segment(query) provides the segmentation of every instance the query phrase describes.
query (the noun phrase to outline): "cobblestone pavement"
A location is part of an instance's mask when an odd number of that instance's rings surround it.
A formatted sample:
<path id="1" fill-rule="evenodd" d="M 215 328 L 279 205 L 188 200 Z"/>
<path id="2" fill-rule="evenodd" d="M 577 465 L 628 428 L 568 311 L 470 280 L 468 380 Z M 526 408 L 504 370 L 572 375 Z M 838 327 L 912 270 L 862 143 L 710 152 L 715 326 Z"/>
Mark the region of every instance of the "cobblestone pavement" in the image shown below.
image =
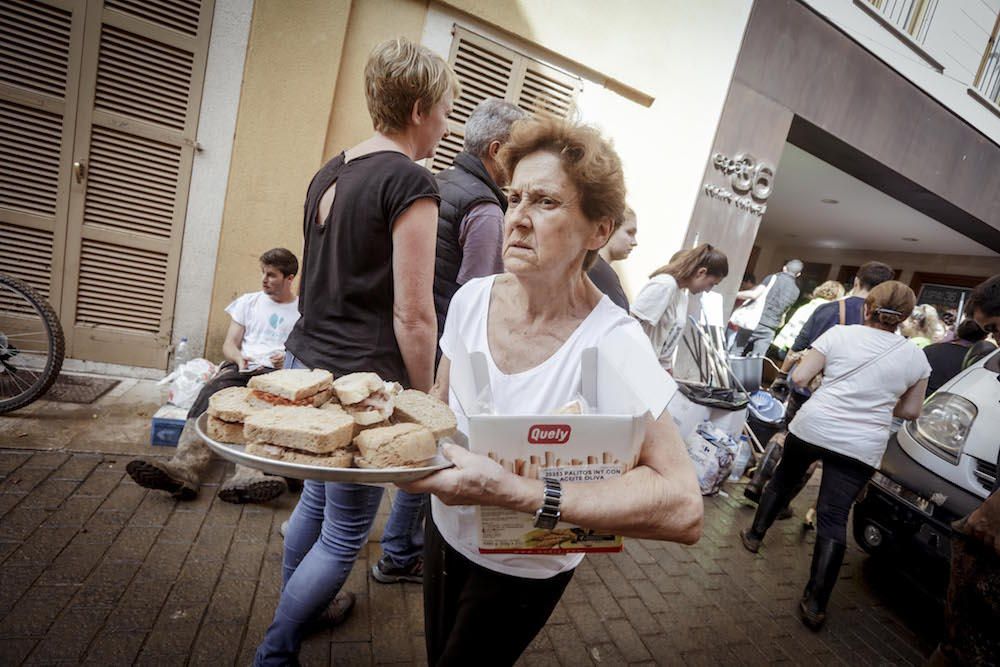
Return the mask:
<path id="1" fill-rule="evenodd" d="M 195 502 L 179 503 L 136 486 L 124 473 L 125 457 L 0 449 L 0 665 L 65 663 L 177 665 L 247 665 L 273 613 L 279 592 L 281 540 L 277 529 L 293 508 L 294 495 L 265 506 L 234 506 L 218 501 L 214 492 L 225 468 L 216 463 L 210 481 Z M 753 514 L 735 498 L 718 496 L 707 500 L 705 537 L 694 547 L 629 539 L 624 553 L 587 557 L 550 621 L 520 661 L 524 665 L 712 664 L 919 664 L 934 648 L 941 607 L 891 566 L 879 566 L 852 546 L 834 597 L 827 629 L 817 636 L 802 627 L 793 612 L 807 575 L 813 534 L 801 532 L 796 519 L 778 523 L 756 558 L 738 546 L 738 530 Z M 308 639 L 301 656 L 304 665 L 424 664 L 420 586 L 379 585 L 366 576 L 378 556 L 378 542 L 371 543 L 346 584 L 359 597 L 359 604 L 346 625 Z M 800 516 L 816 493 L 812 485 L 795 504 Z"/>

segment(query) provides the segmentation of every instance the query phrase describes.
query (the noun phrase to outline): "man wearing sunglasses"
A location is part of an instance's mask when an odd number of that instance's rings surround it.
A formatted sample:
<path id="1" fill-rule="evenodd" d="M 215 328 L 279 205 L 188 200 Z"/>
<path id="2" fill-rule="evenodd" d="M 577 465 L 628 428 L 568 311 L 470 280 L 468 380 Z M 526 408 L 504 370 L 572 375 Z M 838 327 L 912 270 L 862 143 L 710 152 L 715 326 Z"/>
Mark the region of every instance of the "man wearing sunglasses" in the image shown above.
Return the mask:
<path id="1" fill-rule="evenodd" d="M 993 664 L 1000 651 L 1000 596 L 994 594 L 1000 587 L 1000 476 L 997 477 L 990 495 L 978 509 L 953 524 L 955 535 L 952 542 L 951 577 L 945 614 L 946 638 L 930 660 L 931 665 Z M 1000 327 L 1000 274 L 978 285 L 971 293 L 966 314 L 995 338 Z M 1000 382 L 995 393 L 1000 399 Z"/>

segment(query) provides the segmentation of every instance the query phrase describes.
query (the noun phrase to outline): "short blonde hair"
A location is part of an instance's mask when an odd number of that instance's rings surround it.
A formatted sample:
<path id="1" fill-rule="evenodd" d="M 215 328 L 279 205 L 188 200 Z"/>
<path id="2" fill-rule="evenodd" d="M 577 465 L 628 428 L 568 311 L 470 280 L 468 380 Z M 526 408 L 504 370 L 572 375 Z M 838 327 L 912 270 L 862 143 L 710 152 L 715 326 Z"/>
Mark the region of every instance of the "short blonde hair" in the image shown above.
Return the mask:
<path id="1" fill-rule="evenodd" d="M 536 152 L 548 152 L 558 157 L 564 171 L 580 195 L 580 206 L 586 219 L 596 224 L 605 217 L 613 223 L 612 234 L 622 222 L 626 206 L 625 199 L 626 191 L 621 161 L 611 144 L 596 128 L 560 119 L 545 117 L 532 117 L 514 123 L 509 140 L 500 151 L 497 160 L 509 179 L 522 159 Z M 588 270 L 596 260 L 598 250 L 589 250 L 584 257 L 583 270 Z"/>
<path id="2" fill-rule="evenodd" d="M 370 55 L 364 71 L 367 106 L 376 132 L 396 132 L 405 129 L 410 121 L 410 114 L 415 103 L 419 103 L 419 109 L 424 113 L 440 101 L 450 89 L 454 98 L 460 96 L 460 84 L 452 69 L 441 57 L 424 47 L 401 37 L 382 42 L 374 48 Z"/>
<path id="3" fill-rule="evenodd" d="M 821 298 L 830 301 L 842 298 L 845 293 L 844 287 L 839 281 L 829 280 L 821 284 L 814 289 L 812 293 L 812 298 Z"/>

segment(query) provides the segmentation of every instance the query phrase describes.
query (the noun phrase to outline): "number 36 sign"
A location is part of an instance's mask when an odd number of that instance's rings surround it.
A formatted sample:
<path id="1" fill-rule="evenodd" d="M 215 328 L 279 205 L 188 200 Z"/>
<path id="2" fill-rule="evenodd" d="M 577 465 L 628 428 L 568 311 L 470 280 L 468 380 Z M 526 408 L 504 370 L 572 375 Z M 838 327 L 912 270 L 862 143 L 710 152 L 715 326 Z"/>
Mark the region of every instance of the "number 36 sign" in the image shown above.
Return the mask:
<path id="1" fill-rule="evenodd" d="M 749 193 L 755 200 L 764 201 L 772 194 L 775 173 L 773 167 L 766 163 L 757 161 L 751 154 L 741 153 L 731 158 L 720 153 L 712 155 L 712 162 L 715 168 L 729 176 L 732 189 L 740 193 Z"/>

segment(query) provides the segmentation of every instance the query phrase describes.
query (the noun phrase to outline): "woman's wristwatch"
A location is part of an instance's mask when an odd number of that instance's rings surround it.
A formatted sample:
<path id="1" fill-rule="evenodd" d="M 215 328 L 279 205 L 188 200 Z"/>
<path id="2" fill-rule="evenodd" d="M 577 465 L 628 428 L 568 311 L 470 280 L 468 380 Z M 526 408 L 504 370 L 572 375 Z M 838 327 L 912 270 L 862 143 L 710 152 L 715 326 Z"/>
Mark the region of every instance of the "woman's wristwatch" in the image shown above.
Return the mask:
<path id="1" fill-rule="evenodd" d="M 560 481 L 550 478 L 544 478 L 543 504 L 535 513 L 535 519 L 534 526 L 537 528 L 550 530 L 555 528 L 561 517 L 561 511 L 560 511 L 562 491 Z"/>

